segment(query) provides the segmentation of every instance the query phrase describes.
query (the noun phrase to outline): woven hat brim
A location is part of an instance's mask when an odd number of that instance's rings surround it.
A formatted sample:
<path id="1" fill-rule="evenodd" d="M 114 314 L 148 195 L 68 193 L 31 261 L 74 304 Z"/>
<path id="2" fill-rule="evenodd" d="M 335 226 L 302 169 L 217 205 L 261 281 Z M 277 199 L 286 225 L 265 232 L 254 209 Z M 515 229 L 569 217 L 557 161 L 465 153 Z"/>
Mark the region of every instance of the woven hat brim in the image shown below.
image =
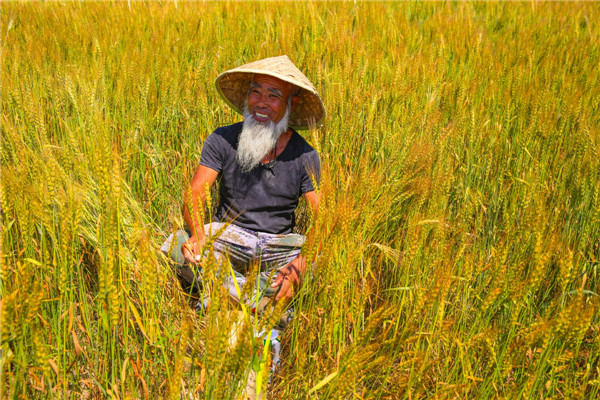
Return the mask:
<path id="1" fill-rule="evenodd" d="M 302 130 L 321 126 L 326 115 L 326 111 L 323 103 L 320 97 L 308 79 L 298 70 L 294 66 L 294 70 L 286 74 L 282 74 L 262 68 L 249 68 L 255 62 L 248 65 L 248 67 L 242 66 L 223 73 L 218 76 L 215 83 L 219 94 L 228 105 L 237 112 L 241 114 L 244 106 L 253 76 L 257 74 L 272 76 L 286 82 L 293 84 L 301 89 L 298 96 L 299 98 L 290 116 L 289 126 L 298 130 Z M 275 57 L 267 60 L 275 60 L 280 59 L 293 65 L 285 55 L 281 57 Z"/>

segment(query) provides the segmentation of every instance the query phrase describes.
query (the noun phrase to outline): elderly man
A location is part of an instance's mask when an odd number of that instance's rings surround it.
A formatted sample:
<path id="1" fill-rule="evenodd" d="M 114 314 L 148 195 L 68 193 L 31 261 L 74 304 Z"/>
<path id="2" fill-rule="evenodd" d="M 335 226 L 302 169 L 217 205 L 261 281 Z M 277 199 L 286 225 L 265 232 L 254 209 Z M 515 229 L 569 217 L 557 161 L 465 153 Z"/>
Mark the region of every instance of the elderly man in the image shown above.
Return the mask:
<path id="1" fill-rule="evenodd" d="M 318 212 L 318 199 L 314 185 L 319 182 L 320 164 L 317 152 L 292 128 L 301 129 L 317 126 L 325 116 L 324 106 L 312 83 L 294 66 L 286 55 L 253 62 L 223 73 L 215 80 L 218 92 L 228 105 L 243 116 L 243 122 L 219 128 L 210 134 L 203 145 L 200 162 L 185 197 L 184 216 L 190 235 L 178 233 L 177 244 L 164 243 L 163 250 L 171 249 L 174 258 L 194 267 L 200 275 L 207 236 L 216 236 L 211 246 L 218 260 L 229 259 L 233 268 L 238 288 L 246 283 L 245 274 L 252 263 L 260 263 L 259 292 L 278 301 L 290 301 L 303 281 L 307 261 L 300 251 L 306 237 L 291 232 L 294 226 L 294 212 L 298 204 L 299 196 L 303 196 L 314 212 Z M 204 221 L 202 217 L 206 192 L 215 182 L 219 182 L 219 205 L 212 221 Z M 237 290 L 233 279 L 226 279 L 225 284 L 231 296 L 237 299 Z M 187 282 L 191 278 L 188 269 Z M 268 278 L 275 276 L 271 283 Z"/>

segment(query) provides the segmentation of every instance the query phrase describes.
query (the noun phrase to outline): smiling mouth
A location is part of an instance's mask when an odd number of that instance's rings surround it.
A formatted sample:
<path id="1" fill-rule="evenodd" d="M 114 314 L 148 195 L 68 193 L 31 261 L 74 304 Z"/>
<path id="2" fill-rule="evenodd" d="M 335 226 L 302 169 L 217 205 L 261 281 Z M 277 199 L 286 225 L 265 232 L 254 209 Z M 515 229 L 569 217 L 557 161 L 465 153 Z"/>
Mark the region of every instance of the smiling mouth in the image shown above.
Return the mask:
<path id="1" fill-rule="evenodd" d="M 257 112 L 255 112 L 255 116 L 259 118 L 260 119 L 268 119 L 269 117 L 269 115 L 264 114 Z"/>

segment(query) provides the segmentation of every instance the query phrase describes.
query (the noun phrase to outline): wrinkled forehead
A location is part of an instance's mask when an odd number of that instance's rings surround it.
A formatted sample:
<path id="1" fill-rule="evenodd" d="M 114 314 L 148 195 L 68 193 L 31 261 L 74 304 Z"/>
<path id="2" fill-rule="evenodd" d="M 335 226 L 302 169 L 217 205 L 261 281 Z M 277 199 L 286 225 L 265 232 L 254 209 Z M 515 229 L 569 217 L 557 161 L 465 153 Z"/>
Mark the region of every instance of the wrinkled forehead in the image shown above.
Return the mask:
<path id="1" fill-rule="evenodd" d="M 259 74 L 254 74 L 250 86 L 251 88 L 256 87 L 264 88 L 272 91 L 277 92 L 286 98 L 290 93 L 294 93 L 299 89 L 294 85 L 272 76 Z"/>

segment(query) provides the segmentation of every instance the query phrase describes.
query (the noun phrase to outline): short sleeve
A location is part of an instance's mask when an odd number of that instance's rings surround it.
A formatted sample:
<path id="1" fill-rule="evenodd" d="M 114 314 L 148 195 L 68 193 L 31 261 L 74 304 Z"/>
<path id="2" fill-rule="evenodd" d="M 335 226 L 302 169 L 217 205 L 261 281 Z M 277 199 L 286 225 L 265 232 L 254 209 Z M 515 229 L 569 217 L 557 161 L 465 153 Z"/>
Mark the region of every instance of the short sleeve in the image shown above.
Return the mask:
<path id="1" fill-rule="evenodd" d="M 219 172 L 223 171 L 224 159 L 224 150 L 223 143 L 219 143 L 223 140 L 222 137 L 213 132 L 212 134 L 208 136 L 204 143 L 201 153 L 200 164 Z"/>
<path id="2" fill-rule="evenodd" d="M 318 154 L 314 149 L 305 155 L 303 162 L 303 171 L 301 181 L 301 194 L 307 193 L 315 190 L 315 186 L 313 184 L 319 185 L 320 181 L 320 160 Z"/>

